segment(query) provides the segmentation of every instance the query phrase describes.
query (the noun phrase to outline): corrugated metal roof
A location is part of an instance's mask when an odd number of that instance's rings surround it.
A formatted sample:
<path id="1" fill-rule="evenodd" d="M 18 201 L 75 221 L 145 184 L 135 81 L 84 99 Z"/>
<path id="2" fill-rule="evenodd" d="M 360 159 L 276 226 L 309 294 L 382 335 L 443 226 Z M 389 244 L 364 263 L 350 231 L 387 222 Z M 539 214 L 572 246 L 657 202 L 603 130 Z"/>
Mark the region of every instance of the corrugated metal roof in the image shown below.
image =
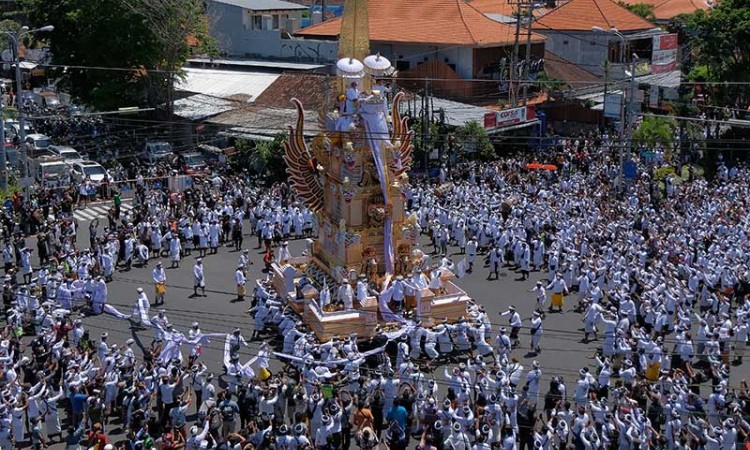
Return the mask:
<path id="1" fill-rule="evenodd" d="M 438 111 L 441 107 L 445 112 L 445 123 L 452 126 L 462 126 L 466 123 L 473 120 L 482 124 L 486 113 L 496 112 L 490 109 L 473 105 L 458 102 L 440 98 L 433 97 L 431 100 L 433 111 Z M 419 96 L 416 96 L 417 100 L 416 103 L 419 104 L 421 100 Z"/>
<path id="2" fill-rule="evenodd" d="M 235 6 L 256 11 L 277 10 L 301 10 L 308 9 L 306 6 L 280 0 L 212 0 L 220 3 Z"/>
<path id="3" fill-rule="evenodd" d="M 640 84 L 645 84 L 654 85 L 666 88 L 676 88 L 680 86 L 681 82 L 681 70 L 675 70 L 669 72 L 658 74 L 651 74 L 639 77 L 636 77 L 636 81 Z"/>
<path id="4" fill-rule="evenodd" d="M 259 72 L 248 72 L 213 70 L 190 68 L 184 68 L 185 80 L 180 80 L 176 86 L 177 90 L 216 97 L 223 98 L 243 99 L 252 102 L 279 77 L 279 75 Z"/>
<path id="5" fill-rule="evenodd" d="M 202 120 L 233 109 L 237 108 L 237 103 L 232 101 L 205 95 L 201 94 L 197 94 L 174 101 L 174 114 L 180 117 L 193 121 Z"/>
<path id="6" fill-rule="evenodd" d="M 278 133 L 287 130 L 287 126 L 293 126 L 297 116 L 295 109 L 266 108 L 255 105 L 250 105 L 245 108 L 225 112 L 209 119 L 208 123 L 223 125 L 245 134 L 252 134 L 272 137 Z M 304 133 L 305 137 L 313 137 L 319 133 L 318 116 L 317 111 L 305 111 Z"/>

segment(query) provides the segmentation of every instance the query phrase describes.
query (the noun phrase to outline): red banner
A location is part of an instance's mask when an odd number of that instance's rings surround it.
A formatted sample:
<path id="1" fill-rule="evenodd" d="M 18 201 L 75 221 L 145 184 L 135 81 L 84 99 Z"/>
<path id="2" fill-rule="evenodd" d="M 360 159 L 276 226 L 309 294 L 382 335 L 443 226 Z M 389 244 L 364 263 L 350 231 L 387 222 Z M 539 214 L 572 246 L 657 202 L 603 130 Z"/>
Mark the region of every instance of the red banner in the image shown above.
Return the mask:
<path id="1" fill-rule="evenodd" d="M 489 112 L 484 115 L 484 127 L 485 129 L 492 128 L 496 127 L 497 123 L 497 113 L 495 112 Z"/>
<path id="2" fill-rule="evenodd" d="M 674 34 L 662 34 L 655 38 L 654 43 L 654 50 L 669 50 L 676 49 L 678 45 L 678 35 L 673 33 Z"/>

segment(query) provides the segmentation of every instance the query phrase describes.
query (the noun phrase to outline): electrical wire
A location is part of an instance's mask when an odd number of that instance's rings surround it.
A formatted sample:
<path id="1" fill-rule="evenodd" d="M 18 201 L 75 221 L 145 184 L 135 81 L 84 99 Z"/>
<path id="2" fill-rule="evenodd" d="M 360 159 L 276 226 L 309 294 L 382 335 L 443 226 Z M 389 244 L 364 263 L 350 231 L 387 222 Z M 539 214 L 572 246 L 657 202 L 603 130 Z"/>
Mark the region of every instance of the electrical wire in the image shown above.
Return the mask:
<path id="1" fill-rule="evenodd" d="M 543 136 L 496 136 L 490 135 L 488 139 L 506 142 L 509 140 L 521 143 L 530 141 L 554 138 L 559 139 L 577 139 L 581 136 L 569 135 Z M 131 122 L 148 123 L 153 124 L 149 126 L 145 125 L 134 130 L 146 130 L 169 125 L 185 125 L 185 123 L 180 121 L 172 121 L 145 119 L 127 119 Z M 736 123 L 726 120 L 716 120 L 685 117 L 679 117 L 678 120 L 687 120 L 697 122 L 708 122 L 713 125 L 718 124 L 732 125 Z M 741 143 L 745 141 L 739 139 L 735 139 L 718 138 L 706 140 L 714 144 L 733 143 Z M 226 124 L 206 123 L 203 126 L 211 131 L 221 132 L 225 130 Z M 121 134 L 131 133 L 133 130 L 123 130 L 121 131 L 104 133 L 102 136 L 106 137 L 117 136 Z M 450 136 L 456 136 L 456 133 L 449 133 L 430 134 L 431 138 L 440 138 Z M 328 131 L 317 127 L 311 128 L 307 127 L 306 131 L 311 132 L 319 132 Z M 181 132 L 177 130 L 173 130 L 168 136 L 177 137 L 182 136 Z M 464 137 L 461 139 L 467 142 L 472 142 L 480 137 Z M 640 115 L 651 117 L 673 117 L 646 113 Z M 87 135 L 78 135 L 70 139 L 82 139 L 88 137 Z M 416 133 L 412 139 L 418 140 L 422 137 Z M 390 137 L 386 138 L 375 137 L 374 139 L 390 140 Z M 184 147 L 188 148 L 192 147 L 192 144 L 185 144 Z M 609 145 L 616 147 L 621 144 L 614 143 Z M 214 136 L 209 138 L 212 140 L 218 137 Z M 99 136 L 91 138 L 96 140 Z"/>

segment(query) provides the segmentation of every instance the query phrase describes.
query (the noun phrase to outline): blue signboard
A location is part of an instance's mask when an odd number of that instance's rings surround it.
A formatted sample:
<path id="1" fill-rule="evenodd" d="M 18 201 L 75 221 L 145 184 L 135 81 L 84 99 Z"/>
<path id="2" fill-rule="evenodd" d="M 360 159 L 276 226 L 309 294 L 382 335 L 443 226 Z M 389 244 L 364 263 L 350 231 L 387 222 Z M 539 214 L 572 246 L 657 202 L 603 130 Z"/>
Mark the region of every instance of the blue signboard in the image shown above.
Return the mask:
<path id="1" fill-rule="evenodd" d="M 636 179 L 637 177 L 637 169 L 636 164 L 632 161 L 625 161 L 623 165 L 623 169 L 624 177 L 628 179 Z"/>

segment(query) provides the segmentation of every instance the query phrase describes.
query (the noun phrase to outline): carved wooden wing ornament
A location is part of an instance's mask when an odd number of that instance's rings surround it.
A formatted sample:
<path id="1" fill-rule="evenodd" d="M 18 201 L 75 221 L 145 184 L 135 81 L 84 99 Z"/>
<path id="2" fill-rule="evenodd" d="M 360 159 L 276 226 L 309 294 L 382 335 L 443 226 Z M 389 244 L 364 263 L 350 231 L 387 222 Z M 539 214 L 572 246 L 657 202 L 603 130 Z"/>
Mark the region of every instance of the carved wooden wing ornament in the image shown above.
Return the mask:
<path id="1" fill-rule="evenodd" d="M 395 162 L 391 162 L 391 170 L 393 171 L 394 177 L 398 177 L 410 169 L 412 160 L 412 140 L 414 132 L 408 128 L 408 118 L 400 116 L 399 106 L 400 102 L 404 95 L 404 92 L 400 92 L 393 98 L 392 115 L 393 128 L 391 138 L 391 142 L 395 143 L 400 143 L 399 147 L 394 150 L 400 154 L 400 167 L 396 166 Z"/>
<path id="2" fill-rule="evenodd" d="M 287 165 L 287 173 L 289 177 L 289 182 L 298 199 L 314 212 L 319 211 L 324 205 L 324 188 L 318 175 L 317 162 L 304 141 L 304 111 L 301 103 L 297 98 L 291 99 L 297 110 L 297 116 L 296 127 L 289 126 L 289 138 L 284 144 L 285 152 L 284 159 Z"/>

